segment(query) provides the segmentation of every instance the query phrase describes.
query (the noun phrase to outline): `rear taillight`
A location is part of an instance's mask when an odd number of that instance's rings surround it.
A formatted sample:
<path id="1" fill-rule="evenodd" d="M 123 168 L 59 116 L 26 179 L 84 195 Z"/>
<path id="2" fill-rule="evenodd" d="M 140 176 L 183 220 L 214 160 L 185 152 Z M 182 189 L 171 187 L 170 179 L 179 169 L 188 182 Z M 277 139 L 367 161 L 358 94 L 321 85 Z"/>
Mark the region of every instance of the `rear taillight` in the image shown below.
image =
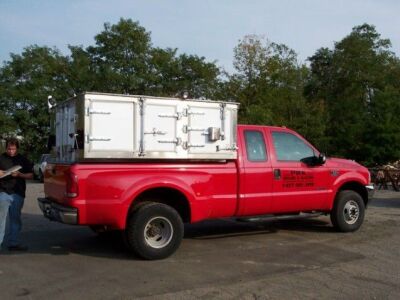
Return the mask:
<path id="1" fill-rule="evenodd" d="M 66 190 L 66 196 L 69 198 L 73 198 L 78 196 L 79 194 L 78 178 L 77 175 L 70 171 L 66 172 L 67 181 Z"/>

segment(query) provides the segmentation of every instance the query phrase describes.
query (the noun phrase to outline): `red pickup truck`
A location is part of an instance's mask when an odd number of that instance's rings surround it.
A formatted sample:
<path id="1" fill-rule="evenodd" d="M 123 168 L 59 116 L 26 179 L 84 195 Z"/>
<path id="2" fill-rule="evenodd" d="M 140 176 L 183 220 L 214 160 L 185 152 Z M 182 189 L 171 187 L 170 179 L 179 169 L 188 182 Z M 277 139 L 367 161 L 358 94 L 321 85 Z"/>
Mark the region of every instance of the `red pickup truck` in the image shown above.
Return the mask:
<path id="1" fill-rule="evenodd" d="M 38 198 L 40 207 L 47 218 L 61 222 L 121 231 L 130 250 L 144 259 L 158 259 L 167 257 L 176 251 L 183 237 L 185 223 L 193 223 L 208 219 L 223 218 L 257 219 L 266 216 L 296 215 L 302 213 L 315 213 L 330 214 L 333 226 L 339 231 L 348 232 L 357 230 L 363 222 L 365 209 L 373 192 L 368 170 L 354 161 L 334 158 L 327 158 L 297 133 L 284 127 L 237 125 L 237 159 L 214 161 L 153 160 L 144 162 L 91 162 L 69 164 L 49 163 L 45 171 L 44 198 Z"/>

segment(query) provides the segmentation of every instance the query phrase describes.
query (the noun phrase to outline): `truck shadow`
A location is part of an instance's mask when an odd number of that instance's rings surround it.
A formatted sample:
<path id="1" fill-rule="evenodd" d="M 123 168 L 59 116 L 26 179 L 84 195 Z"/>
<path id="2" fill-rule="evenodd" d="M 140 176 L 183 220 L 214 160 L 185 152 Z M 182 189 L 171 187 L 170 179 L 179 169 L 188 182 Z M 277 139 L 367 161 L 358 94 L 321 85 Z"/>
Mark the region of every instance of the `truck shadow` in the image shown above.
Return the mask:
<path id="1" fill-rule="evenodd" d="M 12 252 L 4 251 L 1 255 L 23 255 L 27 253 L 49 254 L 56 256 L 75 254 L 96 257 L 125 260 L 141 260 L 132 255 L 126 248 L 120 234 L 116 233 L 98 235 L 86 227 L 66 225 L 49 221 L 40 215 L 34 214 L 23 214 L 23 220 L 24 228 L 21 234 L 21 238 L 24 244 L 29 246 L 28 252 Z M 281 230 L 312 232 L 333 232 L 333 230 L 328 222 L 318 219 L 294 220 L 259 222 L 239 222 L 233 219 L 219 219 L 206 221 L 194 224 L 185 225 L 185 232 L 184 239 L 208 240 L 217 239 L 227 239 L 232 237 L 251 236 L 277 233 Z"/>
<path id="2" fill-rule="evenodd" d="M 387 198 L 374 198 L 369 205 L 369 206 L 373 207 L 382 208 L 400 208 L 400 199 Z M 400 194 L 399 197 L 400 198 Z"/>
<path id="3" fill-rule="evenodd" d="M 24 255 L 33 253 L 48 254 L 58 256 L 77 254 L 88 256 L 117 259 L 138 259 L 129 253 L 126 249 L 122 240 L 119 236 L 111 234 L 103 235 L 99 236 L 87 227 L 67 225 L 49 221 L 41 215 L 23 213 L 23 229 L 21 235 L 21 239 L 29 248 L 28 252 L 10 252 L 6 250 L 2 252 L 2 255 Z"/>
<path id="4" fill-rule="evenodd" d="M 270 234 L 279 232 L 280 230 L 284 230 L 308 232 L 334 232 L 334 230 L 328 221 L 317 219 L 307 219 L 295 220 L 297 219 L 281 221 L 281 220 L 253 222 L 243 222 L 232 219 L 225 219 L 223 220 L 211 220 L 202 222 L 195 224 L 190 224 L 185 226 L 185 238 L 190 239 L 221 239 L 229 237 L 233 237 L 264 234 Z"/>

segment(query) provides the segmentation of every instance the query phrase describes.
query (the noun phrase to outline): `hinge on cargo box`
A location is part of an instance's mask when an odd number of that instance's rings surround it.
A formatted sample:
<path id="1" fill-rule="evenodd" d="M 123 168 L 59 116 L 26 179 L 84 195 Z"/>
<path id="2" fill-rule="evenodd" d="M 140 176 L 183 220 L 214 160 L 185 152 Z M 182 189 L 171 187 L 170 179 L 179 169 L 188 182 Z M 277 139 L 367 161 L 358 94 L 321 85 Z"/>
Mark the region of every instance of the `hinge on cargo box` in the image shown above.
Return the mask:
<path id="1" fill-rule="evenodd" d="M 155 128 L 153 128 L 152 131 L 144 132 L 144 134 L 150 134 L 154 136 L 159 135 L 166 135 L 167 133 L 168 132 L 158 130 Z"/>
<path id="2" fill-rule="evenodd" d="M 86 143 L 88 143 L 94 141 L 111 141 L 111 138 L 97 137 L 91 137 L 88 135 L 86 135 Z"/>
<path id="3" fill-rule="evenodd" d="M 221 122 L 221 140 L 224 140 L 225 138 L 225 111 L 226 105 L 225 103 L 221 103 L 220 106 Z"/>
<path id="4" fill-rule="evenodd" d="M 111 141 L 111 138 L 89 138 L 89 141 Z"/>
<path id="5" fill-rule="evenodd" d="M 191 144 L 187 142 L 183 142 L 182 144 L 182 148 L 185 150 L 189 149 L 190 148 L 201 148 L 205 147 L 205 145 L 197 144 Z"/>
<path id="6" fill-rule="evenodd" d="M 220 103 L 220 116 L 221 120 L 224 120 L 225 118 L 225 113 L 226 103 Z"/>
<path id="7" fill-rule="evenodd" d="M 186 143 L 188 144 L 184 145 L 187 147 L 183 149 L 194 148 L 201 148 L 205 147 L 205 145 L 195 144 Z"/>
<path id="8" fill-rule="evenodd" d="M 146 155 L 144 151 L 144 143 L 141 141 L 140 140 L 138 155 L 140 157 L 142 157 Z"/>
<path id="9" fill-rule="evenodd" d="M 180 120 L 182 116 L 182 114 L 178 112 L 176 113 L 171 115 L 165 114 L 159 114 L 158 117 L 165 118 L 177 118 L 175 119 Z"/>
<path id="10" fill-rule="evenodd" d="M 177 138 L 174 140 L 169 141 L 167 140 L 158 140 L 158 143 L 173 143 L 177 145 L 177 146 L 181 144 L 182 143 L 182 139 L 181 138 Z"/>
<path id="11" fill-rule="evenodd" d="M 225 150 L 226 151 L 234 151 L 238 150 L 238 148 L 236 144 L 232 144 L 234 145 L 227 146 L 223 148 L 222 147 L 218 145 L 216 146 L 216 150 L 217 152 Z"/>
<path id="12" fill-rule="evenodd" d="M 145 156 L 144 141 L 144 113 L 145 115 L 144 100 L 146 100 L 142 97 L 140 97 L 139 100 L 139 104 L 140 122 L 140 136 L 139 147 L 139 151 L 138 155 L 141 156 Z"/>
<path id="13" fill-rule="evenodd" d="M 185 134 L 191 131 L 195 131 L 202 132 L 201 134 L 207 136 L 209 135 L 208 130 L 204 128 L 195 128 L 185 125 L 184 125 L 182 130 Z"/>
<path id="14" fill-rule="evenodd" d="M 145 99 L 141 97 L 140 99 L 139 97 L 139 105 L 140 115 L 144 115 L 144 103 Z"/>
<path id="15" fill-rule="evenodd" d="M 87 108 L 87 114 L 88 116 L 94 114 L 106 115 L 110 115 L 111 113 L 112 112 L 106 111 L 100 111 L 92 110 L 91 108 Z"/>
<path id="16" fill-rule="evenodd" d="M 201 128 L 187 127 L 187 131 L 199 131 L 206 132 L 206 129 L 205 128 Z"/>
<path id="17" fill-rule="evenodd" d="M 187 111 L 187 115 L 205 115 L 205 113 L 203 112 L 191 112 L 189 108 Z"/>

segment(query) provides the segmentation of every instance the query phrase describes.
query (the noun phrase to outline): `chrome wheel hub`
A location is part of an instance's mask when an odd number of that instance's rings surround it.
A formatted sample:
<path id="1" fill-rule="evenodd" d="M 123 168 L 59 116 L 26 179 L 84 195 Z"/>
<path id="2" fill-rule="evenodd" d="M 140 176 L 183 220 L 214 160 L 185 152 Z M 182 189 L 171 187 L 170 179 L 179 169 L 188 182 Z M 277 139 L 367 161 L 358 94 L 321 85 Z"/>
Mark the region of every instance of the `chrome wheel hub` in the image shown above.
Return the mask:
<path id="1" fill-rule="evenodd" d="M 356 223 L 359 217 L 359 213 L 360 213 L 359 207 L 356 201 L 352 200 L 349 200 L 345 205 L 343 210 L 344 218 L 345 222 L 350 225 Z"/>
<path id="2" fill-rule="evenodd" d="M 174 231 L 171 222 L 167 219 L 163 217 L 154 217 L 148 221 L 144 229 L 144 235 L 146 243 L 153 248 L 162 248 L 169 244 L 173 236 Z"/>

